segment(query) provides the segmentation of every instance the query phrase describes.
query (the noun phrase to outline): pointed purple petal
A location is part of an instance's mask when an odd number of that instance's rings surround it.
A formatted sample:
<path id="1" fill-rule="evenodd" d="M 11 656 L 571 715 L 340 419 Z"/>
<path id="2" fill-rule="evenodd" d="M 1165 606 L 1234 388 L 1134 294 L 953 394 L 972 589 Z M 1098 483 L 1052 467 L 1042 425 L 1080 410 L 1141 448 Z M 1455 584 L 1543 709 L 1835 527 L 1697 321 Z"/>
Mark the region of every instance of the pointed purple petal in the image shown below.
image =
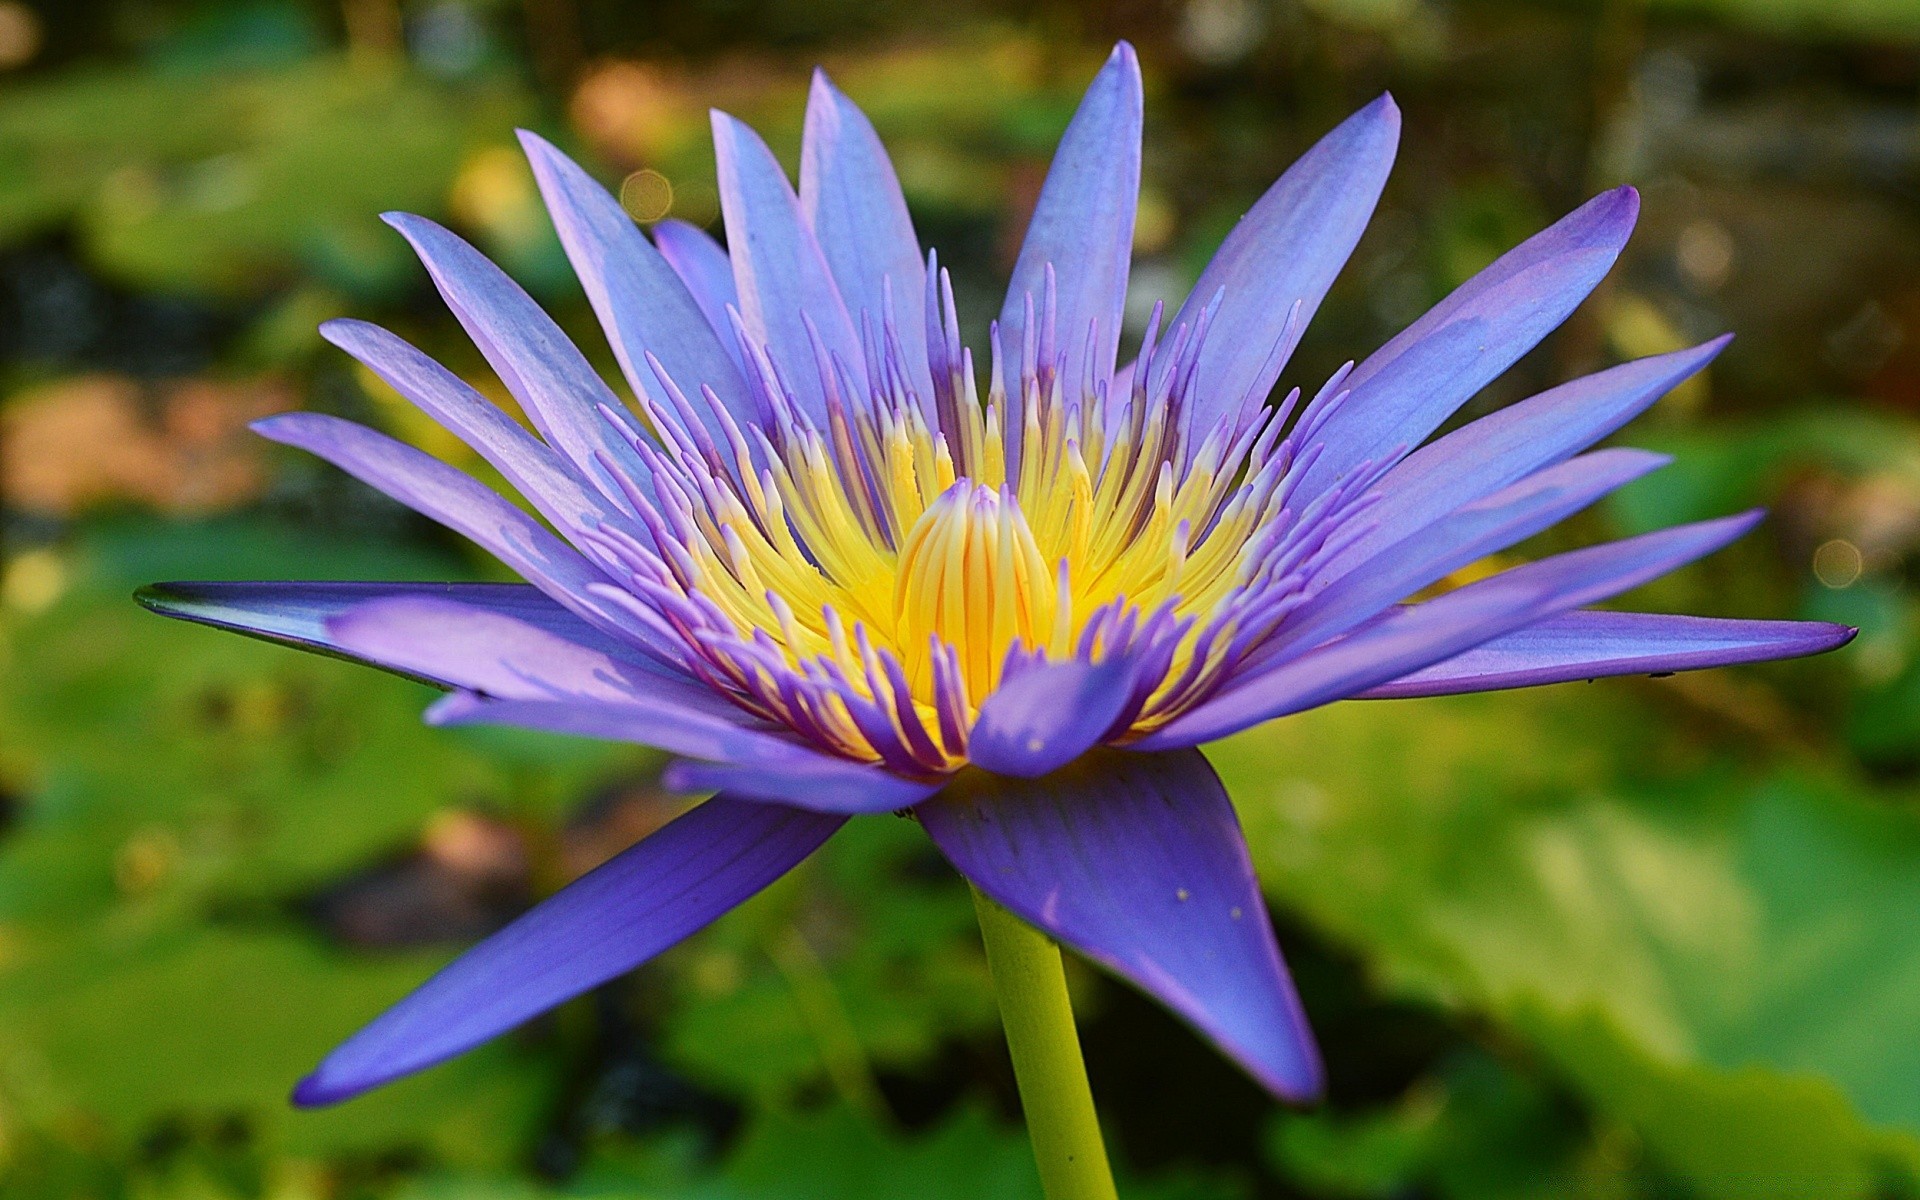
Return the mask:
<path id="1" fill-rule="evenodd" d="M 461 238 L 431 221 L 406 213 L 387 213 L 384 217 L 414 248 L 448 306 L 546 441 L 611 499 L 624 495 L 599 458 L 605 457 L 645 494 L 651 495 L 653 480 L 631 447 L 599 411 L 602 405 L 619 411 L 623 405 L 560 328 L 512 279 Z"/>
<path id="2" fill-rule="evenodd" d="M 431 671 L 400 667 L 397 662 L 371 659 L 344 646 L 327 623 L 354 608 L 376 602 L 425 600 L 505 617 L 627 666 L 658 672 L 657 664 L 640 656 L 631 645 L 599 631 L 531 585 L 476 583 L 276 582 L 172 582 L 150 585 L 136 596 L 141 604 L 160 614 L 233 631 L 301 649 L 364 662 L 442 686 L 459 686 L 456 680 Z"/>
<path id="3" fill-rule="evenodd" d="M 294 1102 L 303 1106 L 331 1104 L 441 1062 L 514 1028 L 542 1012 L 633 969 L 703 928 L 777 879 L 820 846 L 845 822 L 842 818 L 718 797 L 701 804 L 544 902 L 452 963 L 328 1055 L 294 1091 Z"/>
<path id="4" fill-rule="evenodd" d="M 1134 744 L 1141 749 L 1169 749 L 1212 741 L 1268 720 L 1362 693 L 1531 624 L 1621 594 L 1723 546 L 1751 528 L 1762 515 L 1756 512 L 1673 528 L 1563 554 L 1517 567 L 1419 604 L 1406 606 L 1341 640 L 1231 683 L 1222 693 Z"/>
<path id="5" fill-rule="evenodd" d="M 738 308 L 738 296 L 731 262 L 725 249 L 705 230 L 681 220 L 669 218 L 656 223 L 653 229 L 653 240 L 659 252 L 686 287 L 728 355 L 738 364 L 738 344 L 727 313 L 729 306 Z"/>
<path id="6" fill-rule="evenodd" d="M 1031 779 L 1055 771 L 1100 742 L 1121 714 L 1132 694 L 1132 663 L 1117 658 L 1096 664 L 1076 660 L 1031 667 L 1004 684 L 984 700 L 968 739 L 968 759 L 974 766 L 999 774 Z"/>
<path id="7" fill-rule="evenodd" d="M 743 322 L 750 338 L 771 348 L 773 359 L 802 409 L 821 429 L 826 427 L 826 395 L 808 323 L 812 324 L 828 354 L 838 358 L 858 385 L 865 385 L 865 359 L 858 334 L 816 239 L 802 217 L 799 202 L 777 160 L 755 132 L 733 117 L 715 110 L 712 122 L 723 213 Z"/>
<path id="8" fill-rule="evenodd" d="M 251 427 L 262 436 L 315 454 L 397 501 L 465 535 L 562 603 L 584 596 L 589 585 L 605 581 L 604 576 L 537 521 L 470 476 L 425 453 L 367 427 L 322 413 L 292 412 L 259 420 Z"/>
<path id="9" fill-rule="evenodd" d="M 998 325 L 1011 362 L 1019 364 L 1029 295 L 1038 318 L 1044 298 L 1046 268 L 1053 267 L 1057 290 L 1056 347 L 1064 362 L 1060 375 L 1068 398 L 1075 399 L 1089 366 L 1097 382 L 1107 382 L 1115 368 L 1126 293 L 1139 188 L 1143 100 L 1139 65 L 1132 46 L 1122 41 L 1089 86 L 1056 151 L 1021 250 Z M 1089 329 L 1098 322 L 1098 336 L 1088 360 Z M 1010 442 L 1018 428 L 1017 413 L 1010 421 Z M 1017 382 L 1007 380 L 1009 395 L 1018 395 Z"/>
<path id="10" fill-rule="evenodd" d="M 682 759 L 670 765 L 662 778 L 669 790 L 688 794 L 715 791 L 745 799 L 784 804 L 829 813 L 887 813 L 911 808 L 939 790 L 945 780 L 921 781 L 895 775 L 883 769 L 823 755 L 771 765 L 702 762 Z"/>
<path id="11" fill-rule="evenodd" d="M 1557 463 L 1623 426 L 1675 386 L 1707 365 L 1730 340 L 1730 335 L 1687 350 L 1637 360 L 1563 384 L 1481 418 L 1416 451 L 1379 481 L 1380 502 L 1367 510 L 1367 519 L 1378 525 L 1328 564 L 1327 573 L 1335 576 L 1433 521 L 1436 517 L 1514 483 L 1538 469 Z"/>
<path id="12" fill-rule="evenodd" d="M 484 457 L 556 527 L 573 533 L 597 524 L 613 524 L 651 545 L 643 526 L 625 516 L 544 443 L 528 434 L 521 426 L 463 380 L 401 338 L 365 321 L 341 319 L 326 322 L 319 328 L 322 336 L 369 368 L 392 388 Z"/>
<path id="13" fill-rule="evenodd" d="M 1374 459 L 1395 446 L 1417 446 L 1452 413 L 1561 324 L 1609 271 L 1631 232 L 1638 209 L 1638 196 L 1630 187 L 1603 194 L 1513 250 L 1476 275 L 1353 370 L 1343 386 L 1352 392 L 1315 437 L 1327 447 L 1302 482 L 1305 496 L 1317 493 L 1360 463 Z"/>
<path id="14" fill-rule="evenodd" d="M 881 142 L 865 114 L 819 70 L 815 71 L 807 106 L 799 191 L 801 208 L 825 256 L 856 328 L 863 328 L 863 313 L 878 331 L 887 310 L 888 296 L 897 318 L 891 332 L 898 337 L 910 384 L 924 403 L 932 403 L 933 383 L 928 364 L 925 323 L 921 316 L 926 285 L 924 260 L 895 171 Z"/>
<path id="15" fill-rule="evenodd" d="M 665 677 L 657 667 L 637 661 L 631 650 L 617 655 L 501 613 L 434 597 L 395 597 L 362 603 L 327 619 L 326 632 L 347 655 L 421 678 L 506 699 L 643 704 L 692 710 L 740 725 L 752 721 L 748 715 L 693 679 Z"/>
<path id="16" fill-rule="evenodd" d="M 1237 420 L 1239 405 L 1262 403 L 1287 360 L 1272 353 L 1287 327 L 1294 304 L 1300 302 L 1300 324 L 1310 321 L 1361 235 L 1375 207 L 1395 157 L 1401 116 L 1391 97 L 1384 94 L 1327 134 L 1280 177 L 1229 233 L 1168 328 L 1191 322 L 1224 291 L 1201 354 L 1194 404 L 1195 428 L 1207 428 L 1224 417 Z"/>
<path id="17" fill-rule="evenodd" d="M 756 769 L 769 778 L 787 775 L 789 794 L 771 795 L 754 781 L 763 777 L 750 770 L 739 775 L 746 795 L 828 812 L 885 812 L 911 804 L 926 793 L 915 782 L 902 780 L 878 767 L 823 753 L 771 729 L 745 729 L 737 720 L 642 694 L 618 704 L 535 700 L 489 699 L 462 692 L 446 697 L 428 711 L 428 721 L 441 725 L 504 725 L 651 746 L 691 758 Z M 694 791 L 727 786 L 734 777 L 726 773 L 706 773 L 696 764 L 676 764 L 670 783 L 678 790 Z"/>
<path id="18" fill-rule="evenodd" d="M 265 437 L 312 452 L 403 504 L 468 537 L 542 591 L 600 629 L 619 638 L 666 652 L 670 651 L 629 618 L 605 606 L 588 589 L 607 582 L 607 577 L 533 518 L 469 476 L 424 453 L 366 427 L 324 414 L 295 412 L 256 421 L 251 428 Z"/>
<path id="19" fill-rule="evenodd" d="M 1541 621 L 1363 693 L 1362 698 L 1421 697 L 1522 687 L 1627 674 L 1658 674 L 1818 654 L 1846 645 L 1858 631 L 1850 627 L 1822 622 L 1724 619 L 1638 612 L 1575 611 Z"/>
<path id="20" fill-rule="evenodd" d="M 523 130 L 519 135 L 561 241 L 631 386 L 661 402 L 669 392 L 646 358 L 651 353 L 674 384 L 703 410 L 700 388 L 709 386 L 739 423 L 754 419 L 756 412 L 746 384 L 722 340 L 680 278 L 610 194 L 573 161 L 539 136 Z M 703 421 L 716 438 L 724 437 L 724 424 L 711 413 L 703 413 Z"/>
<path id="21" fill-rule="evenodd" d="M 1537 472 L 1519 482 L 1434 521 L 1353 568 L 1295 611 L 1262 653 L 1261 663 L 1273 662 L 1276 655 L 1298 654 L 1352 629 L 1454 571 L 1533 536 L 1612 491 L 1670 462 L 1670 457 L 1625 447 L 1597 451 Z"/>
<path id="22" fill-rule="evenodd" d="M 1185 1018 L 1277 1095 L 1292 1100 L 1308 1100 L 1322 1091 L 1323 1074 L 1307 1023 L 1278 950 L 1236 815 L 1217 777 L 1201 754 L 1189 751 L 1160 755 L 1103 753 L 1039 782 L 984 775 L 970 777 L 916 810 L 929 834 L 965 877 L 1003 907 L 1143 989 Z"/>

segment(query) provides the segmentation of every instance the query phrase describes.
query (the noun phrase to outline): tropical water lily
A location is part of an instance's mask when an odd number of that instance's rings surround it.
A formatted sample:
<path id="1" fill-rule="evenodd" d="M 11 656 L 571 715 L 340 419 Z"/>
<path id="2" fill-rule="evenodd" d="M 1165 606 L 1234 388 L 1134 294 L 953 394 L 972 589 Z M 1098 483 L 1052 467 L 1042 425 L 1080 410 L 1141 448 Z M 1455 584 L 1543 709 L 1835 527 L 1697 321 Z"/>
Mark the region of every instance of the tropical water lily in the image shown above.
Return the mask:
<path id="1" fill-rule="evenodd" d="M 919 243 L 893 170 L 867 118 L 821 74 L 813 80 L 797 192 L 760 138 L 728 115 L 712 118 L 727 245 L 671 220 L 644 234 L 582 169 L 534 134 L 522 136 L 543 196 L 626 380 L 623 400 L 524 291 L 459 237 L 421 217 L 389 216 L 533 427 L 532 432 L 398 336 L 355 320 L 329 322 L 323 334 L 472 447 L 543 520 L 439 460 L 363 426 L 318 413 L 285 413 L 257 424 L 475 541 L 526 584 L 172 583 L 142 593 L 155 610 L 369 663 L 448 687 L 430 721 L 511 725 L 647 744 L 672 753 L 671 786 L 713 796 L 479 945 L 329 1055 L 295 1092 L 300 1103 L 330 1103 L 449 1058 L 650 959 L 767 886 L 859 814 L 910 810 L 952 864 L 996 905 L 1159 997 L 1281 1098 L 1313 1098 L 1324 1074 L 1265 912 L 1233 808 L 1198 745 L 1345 697 L 1417 697 L 1817 653 L 1851 637 L 1844 626 L 1607 611 L 1590 608 L 1727 544 L 1759 519 L 1746 513 L 1563 553 L 1448 587 L 1461 569 L 1516 545 L 1665 462 L 1634 448 L 1590 449 L 1717 355 L 1725 339 L 1578 378 L 1428 440 L 1461 406 L 1558 326 L 1608 272 L 1633 227 L 1638 198 L 1625 188 L 1603 194 L 1498 260 L 1360 363 L 1274 402 L 1276 381 L 1375 207 L 1397 147 L 1399 111 L 1385 95 L 1327 134 L 1254 204 L 1171 315 L 1157 306 L 1135 354 L 1122 363 L 1121 339 L 1140 166 L 1142 88 L 1134 52 L 1122 44 L 1098 73 L 1059 145 L 985 356 L 963 344 L 949 276 Z"/>

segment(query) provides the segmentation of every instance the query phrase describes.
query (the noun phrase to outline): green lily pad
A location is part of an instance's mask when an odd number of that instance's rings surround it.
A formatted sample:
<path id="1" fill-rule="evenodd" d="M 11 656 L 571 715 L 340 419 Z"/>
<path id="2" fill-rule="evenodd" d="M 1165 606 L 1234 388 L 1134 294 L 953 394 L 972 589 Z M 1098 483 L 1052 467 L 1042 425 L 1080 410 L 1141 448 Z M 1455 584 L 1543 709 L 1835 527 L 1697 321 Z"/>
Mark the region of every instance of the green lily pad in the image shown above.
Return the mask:
<path id="1" fill-rule="evenodd" d="M 1767 1177 L 1832 1195 L 1863 1194 L 1885 1169 L 1920 1152 L 1920 1051 L 1905 1033 L 1920 1007 L 1920 928 L 1908 918 L 1920 899 L 1920 821 L 1861 796 L 1859 785 L 1794 767 L 1735 762 L 1736 751 L 1627 703 L 1626 682 L 1434 701 L 1342 705 L 1290 719 L 1220 746 L 1216 758 L 1240 803 L 1269 893 L 1361 951 L 1386 986 L 1490 1017 L 1529 1038 L 1604 1112 L 1628 1125 L 1667 1163 L 1711 1194 L 1743 1195 Z"/>

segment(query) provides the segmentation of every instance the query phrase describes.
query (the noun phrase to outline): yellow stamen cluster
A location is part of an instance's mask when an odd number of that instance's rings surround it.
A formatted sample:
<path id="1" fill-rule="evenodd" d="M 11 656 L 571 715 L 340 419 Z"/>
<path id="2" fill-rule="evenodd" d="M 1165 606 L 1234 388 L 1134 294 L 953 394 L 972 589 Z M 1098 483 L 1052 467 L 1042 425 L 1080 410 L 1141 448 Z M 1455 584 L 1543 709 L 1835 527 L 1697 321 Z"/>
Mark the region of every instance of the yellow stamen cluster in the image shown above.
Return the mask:
<path id="1" fill-rule="evenodd" d="M 1243 580 L 1244 551 L 1278 504 L 1274 486 L 1250 483 L 1247 437 L 1232 445 L 1218 436 L 1185 453 L 1168 405 L 1120 405 L 1122 428 L 1104 428 L 1099 403 L 1068 405 L 1029 382 L 1016 479 L 1007 479 L 1008 452 L 1000 418 L 1006 397 L 963 397 L 953 438 L 932 430 L 915 404 L 890 405 L 871 418 L 851 419 L 837 411 L 822 431 L 789 429 L 764 442 L 764 469 L 736 455 L 742 486 L 714 489 L 687 547 L 700 594 L 717 606 L 742 638 L 769 637 L 792 667 L 831 662 L 869 696 L 873 649 L 889 651 L 901 665 L 910 696 L 902 697 L 926 716 L 936 702 L 936 659 L 949 652 L 957 663 L 968 719 L 997 685 L 1007 650 L 1018 642 L 1058 659 L 1073 655 L 1090 617 L 1119 599 L 1146 615 L 1167 608 L 1190 626 L 1167 674 L 1170 681 L 1187 670 L 1200 628 Z"/>

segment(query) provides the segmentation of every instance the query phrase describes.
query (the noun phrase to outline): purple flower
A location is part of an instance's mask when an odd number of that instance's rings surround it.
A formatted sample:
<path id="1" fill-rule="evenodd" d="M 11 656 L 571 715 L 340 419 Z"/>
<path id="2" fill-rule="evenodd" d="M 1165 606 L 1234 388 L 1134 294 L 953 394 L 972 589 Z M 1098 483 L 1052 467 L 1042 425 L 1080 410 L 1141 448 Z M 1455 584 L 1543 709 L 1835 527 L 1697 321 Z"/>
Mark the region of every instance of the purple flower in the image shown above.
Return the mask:
<path id="1" fill-rule="evenodd" d="M 1608 271 L 1634 224 L 1634 191 L 1606 192 L 1494 263 L 1365 360 L 1272 407 L 1267 396 L 1374 208 L 1396 149 L 1399 112 L 1384 95 L 1321 139 L 1240 221 L 1176 313 L 1155 312 L 1133 362 L 1118 360 L 1140 161 L 1141 85 L 1133 50 L 1122 44 L 1094 80 L 1057 150 L 981 372 L 961 340 L 948 275 L 920 247 L 889 160 L 865 117 L 820 74 L 810 96 L 798 195 L 758 136 L 727 115 L 712 118 L 729 250 L 687 225 L 663 222 L 650 241 L 581 169 L 535 135 L 522 135 L 543 195 L 635 399 L 624 404 L 528 295 L 456 235 L 417 216 L 389 217 L 540 434 L 534 437 L 451 373 L 390 333 L 357 321 L 331 321 L 322 332 L 471 446 L 545 518 L 544 525 L 465 474 L 372 430 L 321 414 L 286 413 L 255 428 L 312 452 L 487 548 L 527 584 L 161 584 L 142 595 L 158 611 L 368 662 L 451 688 L 431 722 L 508 724 L 648 744 L 674 753 L 673 786 L 718 794 L 488 939 L 332 1053 L 295 1091 L 299 1103 L 331 1103 L 455 1055 L 662 952 L 778 878 L 857 814 L 909 809 L 966 878 L 1014 913 L 1160 998 L 1283 1098 L 1313 1097 L 1323 1072 L 1270 928 L 1233 808 L 1196 745 L 1340 698 L 1432 695 L 1810 654 L 1848 641 L 1844 626 L 1599 611 L 1590 607 L 1727 544 L 1759 519 L 1747 513 L 1551 556 L 1409 604 L 1465 565 L 1515 545 L 1666 461 L 1638 449 L 1589 449 L 1713 358 L 1726 340 L 1626 364 L 1559 386 L 1427 442 L 1455 410 L 1559 325 Z"/>

